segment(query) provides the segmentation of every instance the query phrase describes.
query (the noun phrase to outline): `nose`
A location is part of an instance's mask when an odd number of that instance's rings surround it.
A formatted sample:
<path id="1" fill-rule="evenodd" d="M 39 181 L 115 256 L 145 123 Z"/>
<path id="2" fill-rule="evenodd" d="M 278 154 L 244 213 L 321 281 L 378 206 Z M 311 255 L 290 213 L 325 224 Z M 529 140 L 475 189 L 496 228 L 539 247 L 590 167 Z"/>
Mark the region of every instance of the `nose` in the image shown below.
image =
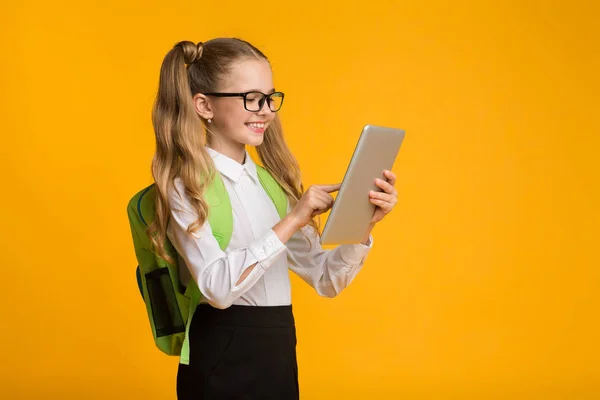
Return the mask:
<path id="1" fill-rule="evenodd" d="M 274 113 L 273 112 L 270 108 L 269 103 L 268 105 L 268 100 L 266 97 L 263 102 L 262 106 L 256 113 L 257 115 L 264 116 L 269 116 Z"/>

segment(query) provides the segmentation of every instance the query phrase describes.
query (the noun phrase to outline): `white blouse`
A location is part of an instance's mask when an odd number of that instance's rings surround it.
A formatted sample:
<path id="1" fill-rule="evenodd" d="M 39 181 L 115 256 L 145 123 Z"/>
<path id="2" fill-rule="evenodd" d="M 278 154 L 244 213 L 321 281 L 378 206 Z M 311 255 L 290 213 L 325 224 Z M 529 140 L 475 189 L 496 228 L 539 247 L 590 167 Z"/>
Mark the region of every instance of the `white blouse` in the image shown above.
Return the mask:
<path id="1" fill-rule="evenodd" d="M 190 204 L 180 179 L 175 180 L 176 191 L 172 188 L 169 193 L 171 205 L 171 216 L 166 233 L 180 256 L 179 263 L 183 283 L 187 284 L 191 275 L 196 282 L 203 296 L 202 302 L 223 309 L 233 305 L 264 306 L 291 305 L 291 290 L 288 268 L 310 285 L 322 296 L 334 297 L 349 285 L 361 268 L 372 245 L 372 236 L 367 244 L 341 245 L 331 250 L 324 250 L 320 244 L 318 235 L 309 224 L 301 229 L 308 239 L 298 230 L 287 243 L 283 244 L 271 228 L 281 220 L 275 206 L 258 180 L 256 165 L 247 153 L 243 165 L 212 149 L 207 148 L 230 196 L 233 214 L 233 233 L 227 248 L 223 252 L 213 236 L 208 220 L 193 234 L 187 234 L 187 227 L 198 218 Z M 244 281 L 236 285 L 244 270 L 255 263 L 258 263 Z"/>

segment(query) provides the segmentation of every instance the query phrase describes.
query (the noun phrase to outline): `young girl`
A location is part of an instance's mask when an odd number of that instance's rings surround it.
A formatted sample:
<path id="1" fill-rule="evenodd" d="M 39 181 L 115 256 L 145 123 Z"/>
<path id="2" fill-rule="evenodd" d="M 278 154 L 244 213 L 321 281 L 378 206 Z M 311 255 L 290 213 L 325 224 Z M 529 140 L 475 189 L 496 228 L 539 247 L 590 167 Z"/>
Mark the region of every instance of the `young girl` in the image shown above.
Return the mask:
<path id="1" fill-rule="evenodd" d="M 389 171 L 384 171 L 385 180 L 376 180 L 383 192 L 370 192 L 370 201 L 377 207 L 369 230 L 360 244 L 339 246 L 331 251 L 321 247 L 314 217 L 329 210 L 333 203 L 332 193 L 341 185 L 313 185 L 304 192 L 297 163 L 285 143 L 277 113 L 283 104 L 284 94 L 275 90 L 270 65 L 265 55 L 249 43 L 238 39 L 214 39 L 204 43 L 180 42 L 166 55 L 161 68 L 158 96 L 152 113 L 157 147 L 151 167 L 157 190 L 155 223 L 150 227 L 156 236 L 155 245 L 160 255 L 165 256 L 163 242 L 167 236 L 180 256 L 178 262 L 184 286 L 193 278 L 203 295 L 193 317 L 189 330 L 190 358 L 189 365 L 180 364 L 177 379 L 177 399 L 295 399 L 299 397 L 294 317 L 292 311 L 288 267 L 323 296 L 334 297 L 349 285 L 361 268 L 372 244 L 371 229 L 396 205 L 395 176 Z M 203 195 L 206 179 L 214 173 L 220 174 L 230 199 L 233 213 L 233 233 L 225 252 L 220 249 L 207 220 L 209 209 Z M 256 165 L 247 152 L 246 146 L 255 146 L 262 164 L 286 193 L 289 213 L 282 219 L 258 178 Z"/>

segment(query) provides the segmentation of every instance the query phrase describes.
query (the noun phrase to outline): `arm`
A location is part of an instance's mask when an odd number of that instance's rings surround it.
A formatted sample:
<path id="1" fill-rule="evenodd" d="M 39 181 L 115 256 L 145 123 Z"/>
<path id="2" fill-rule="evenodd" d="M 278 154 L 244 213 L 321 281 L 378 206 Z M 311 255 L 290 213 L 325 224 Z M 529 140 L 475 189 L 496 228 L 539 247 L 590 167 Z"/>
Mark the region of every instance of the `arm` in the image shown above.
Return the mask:
<path id="1" fill-rule="evenodd" d="M 211 305 L 217 308 L 227 308 L 254 285 L 285 249 L 284 244 L 297 229 L 291 218 L 286 218 L 278 223 L 261 237 L 243 248 L 234 249 L 227 252 L 222 251 L 212 233 L 210 225 L 207 220 L 199 230 L 192 234 L 187 233 L 188 226 L 196 220 L 197 215 L 193 210 L 186 196 L 182 186 L 178 186 L 178 191 L 172 190 L 169 194 L 171 205 L 171 217 L 167 233 L 177 251 L 185 261 L 190 273 L 197 284 L 201 292 Z"/>
<path id="2" fill-rule="evenodd" d="M 370 240 L 372 239 L 371 234 L 373 227 L 374 229 L 375 224 L 373 223 L 371 223 L 361 242 L 361 244 L 366 245 L 368 245 L 369 241 Z"/>
<path id="3" fill-rule="evenodd" d="M 289 268 L 316 290 L 319 295 L 326 297 L 334 297 L 350 284 L 362 267 L 371 248 L 373 240 L 370 234 L 371 226 L 365 236 L 362 243 L 353 245 L 341 245 L 331 250 L 326 250 L 321 246 L 318 235 L 312 226 L 307 225 L 298 232 L 294 234 L 287 244 Z"/>
<path id="4" fill-rule="evenodd" d="M 309 225 L 305 225 L 301 233 L 295 234 L 287 245 L 290 268 L 305 281 L 316 289 L 321 296 L 334 297 L 350 284 L 361 268 L 372 246 L 372 238 L 370 234 L 375 224 L 382 220 L 394 207 L 397 202 L 397 192 L 394 187 L 396 176 L 390 170 L 385 170 L 383 174 L 387 180 L 376 179 L 375 183 L 382 189 L 384 193 L 369 192 L 369 199 L 376 207 L 371 223 L 360 244 L 352 245 L 341 245 L 332 250 L 325 250 L 321 247 L 318 233 Z M 322 194 L 316 193 L 327 204 L 327 208 L 322 208 L 320 213 L 331 207 L 333 203 L 332 197 L 325 199 Z"/>
<path id="5" fill-rule="evenodd" d="M 273 227 L 273 231 L 282 243 L 284 244 L 289 241 L 293 234 L 299 229 L 296 222 L 294 218 L 289 215 L 286 217 Z M 254 269 L 256 265 L 256 263 L 249 267 L 244 270 L 239 279 L 237 283 L 238 285 L 243 282 Z"/>

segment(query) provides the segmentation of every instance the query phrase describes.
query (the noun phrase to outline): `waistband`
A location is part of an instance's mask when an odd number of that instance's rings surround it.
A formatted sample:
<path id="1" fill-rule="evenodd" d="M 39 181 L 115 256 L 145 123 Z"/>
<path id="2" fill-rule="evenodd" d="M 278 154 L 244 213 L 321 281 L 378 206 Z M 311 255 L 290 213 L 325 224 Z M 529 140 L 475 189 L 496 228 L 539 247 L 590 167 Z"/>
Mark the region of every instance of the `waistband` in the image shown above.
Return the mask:
<path id="1" fill-rule="evenodd" d="M 294 327 L 294 319 L 291 305 L 279 306 L 269 306 L 265 307 L 257 306 L 249 306 L 233 305 L 225 309 L 218 309 L 213 307 L 208 304 L 199 304 L 194 314 L 193 319 L 200 319 L 202 325 L 209 324 L 233 326 L 276 328 Z"/>

